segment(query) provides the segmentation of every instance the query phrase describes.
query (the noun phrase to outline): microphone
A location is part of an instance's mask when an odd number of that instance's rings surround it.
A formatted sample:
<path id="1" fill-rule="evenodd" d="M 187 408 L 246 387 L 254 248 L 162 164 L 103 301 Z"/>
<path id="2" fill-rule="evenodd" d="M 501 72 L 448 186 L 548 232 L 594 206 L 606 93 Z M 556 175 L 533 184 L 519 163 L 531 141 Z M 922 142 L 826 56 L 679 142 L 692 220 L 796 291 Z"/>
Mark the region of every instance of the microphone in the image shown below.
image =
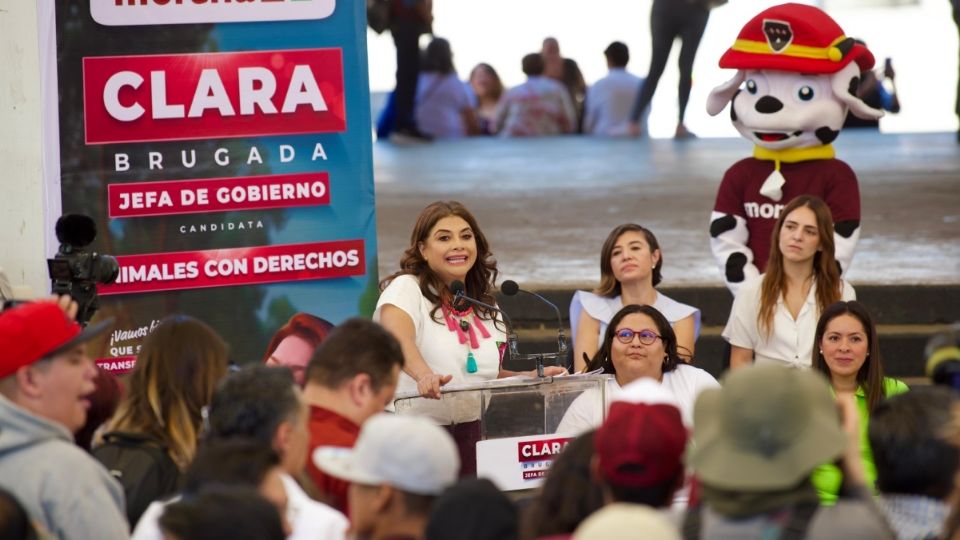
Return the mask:
<path id="1" fill-rule="evenodd" d="M 455 280 L 450 284 L 449 289 L 454 295 L 453 305 L 455 309 L 458 302 L 465 301 L 491 310 L 500 314 L 506 323 L 509 329 L 507 336 L 507 341 L 511 359 L 519 357 L 518 342 L 518 337 L 514 330 L 512 322 L 506 313 L 502 310 L 494 306 L 470 297 L 466 295 L 464 283 L 459 280 Z"/>
<path id="2" fill-rule="evenodd" d="M 558 324 L 558 336 L 557 340 L 559 353 L 565 353 L 568 347 L 564 332 L 561 313 L 559 309 L 555 304 L 539 294 L 534 292 L 521 289 L 515 281 L 511 280 L 506 280 L 501 285 L 501 292 L 508 296 L 514 296 L 519 292 L 531 295 L 535 297 L 552 308 L 557 316 Z"/>

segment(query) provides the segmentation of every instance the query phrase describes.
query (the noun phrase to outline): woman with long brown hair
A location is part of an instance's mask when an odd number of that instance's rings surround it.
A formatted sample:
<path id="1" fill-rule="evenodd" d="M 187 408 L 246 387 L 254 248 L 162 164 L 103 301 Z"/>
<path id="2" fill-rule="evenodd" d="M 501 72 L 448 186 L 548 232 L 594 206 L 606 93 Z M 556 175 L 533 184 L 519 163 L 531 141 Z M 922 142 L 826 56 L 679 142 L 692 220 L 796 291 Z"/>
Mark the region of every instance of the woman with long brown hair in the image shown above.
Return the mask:
<path id="1" fill-rule="evenodd" d="M 868 486 L 873 486 L 876 478 L 876 469 L 867 433 L 871 414 L 881 401 L 888 397 L 906 392 L 909 388 L 902 381 L 884 376 L 876 328 L 868 310 L 857 301 L 842 301 L 833 304 L 825 309 L 816 327 L 812 357 L 813 369 L 823 374 L 828 378 L 835 393 L 849 393 L 855 396 L 860 419 L 861 433 L 860 447 Z M 830 503 L 836 501 L 841 485 L 842 475 L 839 469 L 832 465 L 823 465 L 816 470 L 812 479 L 822 501 Z"/>
<path id="2" fill-rule="evenodd" d="M 108 422 L 102 442 L 92 453 L 122 482 L 125 491 L 129 523 L 133 526 L 150 502 L 174 492 L 178 486 L 180 474 L 191 462 L 195 454 L 202 424 L 202 411 L 209 404 L 217 384 L 228 371 L 228 346 L 217 333 L 206 324 L 189 316 L 177 315 L 163 320 L 144 340 L 124 396 L 113 418 Z M 146 460 L 156 465 L 146 470 L 135 464 L 145 462 L 139 458 L 145 455 L 161 459 Z"/>
<path id="3" fill-rule="evenodd" d="M 781 211 L 772 235 L 770 253 L 765 274 L 743 283 L 736 297 L 723 336 L 731 344 L 731 368 L 737 368 L 754 362 L 778 362 L 809 368 L 815 327 L 821 312 L 836 301 L 856 299 L 853 286 L 841 279 L 834 253 L 833 222 L 829 208 L 820 198 L 804 195 L 791 200 Z"/>
<path id="4" fill-rule="evenodd" d="M 473 216 L 461 203 L 454 201 L 438 201 L 427 206 L 417 218 L 408 247 L 401 258 L 400 270 L 381 282 L 382 292 L 373 318 L 398 338 L 404 355 L 404 366 L 398 385 L 398 392 L 416 389 L 425 397 L 439 397 L 441 386 L 452 381 L 460 382 L 481 381 L 515 374 L 502 368 L 503 355 L 506 349 L 505 325 L 493 310 L 475 305 L 455 305 L 450 286 L 455 281 L 463 282 L 465 295 L 492 306 L 496 304 L 493 289 L 498 270 L 487 241 Z M 547 375 L 565 372 L 562 367 L 547 368 Z"/>

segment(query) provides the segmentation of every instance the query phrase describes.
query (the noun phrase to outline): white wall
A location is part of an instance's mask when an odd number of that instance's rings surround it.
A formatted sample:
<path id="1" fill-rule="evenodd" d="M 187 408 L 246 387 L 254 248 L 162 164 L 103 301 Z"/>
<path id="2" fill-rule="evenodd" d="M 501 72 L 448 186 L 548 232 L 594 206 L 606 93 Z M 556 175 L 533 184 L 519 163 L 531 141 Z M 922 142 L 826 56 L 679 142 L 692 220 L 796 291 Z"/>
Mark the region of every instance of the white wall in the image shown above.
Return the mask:
<path id="1" fill-rule="evenodd" d="M 49 291 L 44 240 L 44 192 L 42 179 L 40 74 L 37 14 L 37 2 L 32 0 L 0 0 L 0 108 L 0 266 L 5 270 L 14 288 L 15 296 L 42 295 Z"/>

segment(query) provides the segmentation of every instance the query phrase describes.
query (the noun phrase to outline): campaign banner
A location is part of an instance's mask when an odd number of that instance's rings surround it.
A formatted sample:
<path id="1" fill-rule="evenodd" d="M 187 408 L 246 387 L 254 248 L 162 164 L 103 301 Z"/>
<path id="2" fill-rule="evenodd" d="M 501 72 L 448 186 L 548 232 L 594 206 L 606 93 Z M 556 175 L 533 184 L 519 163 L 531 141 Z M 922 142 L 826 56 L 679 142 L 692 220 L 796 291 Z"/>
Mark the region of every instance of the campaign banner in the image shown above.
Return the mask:
<path id="1" fill-rule="evenodd" d="M 83 214 L 93 219 L 97 235 L 90 245 L 70 249 L 114 256 L 120 267 L 116 282 L 98 284 L 100 308 L 95 318 L 114 317 L 116 326 L 89 346 L 103 368 L 119 373 L 131 369 L 145 337 L 170 314 L 187 314 L 208 323 L 229 342 L 232 360 L 241 363 L 271 358 L 282 364 L 284 351 L 304 349 L 280 343 L 286 338 L 302 339 L 314 346 L 331 327 L 350 317 L 371 315 L 377 296 L 376 234 L 364 4 L 342 0 L 248 0 L 228 2 L 197 0 L 39 0 L 38 9 L 41 39 L 45 175 L 48 195 L 48 238 L 55 236 L 54 223 L 60 214 Z"/>

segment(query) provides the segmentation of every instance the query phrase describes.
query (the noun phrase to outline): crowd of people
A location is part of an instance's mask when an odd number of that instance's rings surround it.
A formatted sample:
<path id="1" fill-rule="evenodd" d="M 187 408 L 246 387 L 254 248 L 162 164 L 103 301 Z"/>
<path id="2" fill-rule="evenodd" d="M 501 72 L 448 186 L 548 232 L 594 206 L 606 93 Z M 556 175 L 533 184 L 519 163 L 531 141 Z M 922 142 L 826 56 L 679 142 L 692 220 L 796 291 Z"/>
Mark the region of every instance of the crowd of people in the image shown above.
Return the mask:
<path id="1" fill-rule="evenodd" d="M 539 491 L 517 504 L 475 473 L 477 425 L 444 425 L 433 418 L 390 412 L 399 394 L 441 399 L 445 385 L 538 373 L 516 373 L 504 368 L 512 332 L 496 307 L 497 262 L 476 218 L 458 201 L 435 201 L 419 214 L 397 272 L 385 278 L 373 320 L 354 318 L 335 325 L 300 312 L 278 331 L 265 351 L 236 351 L 203 322 L 181 314 L 164 319 L 144 340 L 133 372 L 121 381 L 95 367 L 84 347 L 111 327 L 110 319 L 84 328 L 74 321 L 77 306 L 68 296 L 14 306 L 0 313 L 0 532 L 4 538 L 119 538 L 182 540 L 197 538 L 633 538 L 637 531 L 650 538 L 954 538 L 960 527 L 960 394 L 943 386 L 908 389 L 903 382 L 885 376 L 874 318 L 839 274 L 833 251 L 831 214 L 820 199 L 802 195 L 786 205 L 775 225 L 764 273 L 739 287 L 724 335 L 731 346 L 731 368 L 719 382 L 695 363 L 701 311 L 658 293 L 665 257 L 653 231 L 632 223 L 615 227 L 601 248 L 601 281 L 595 291 L 578 291 L 570 308 L 575 337 L 573 362 L 546 367 L 545 376 L 562 377 L 570 372 L 607 375 L 604 400 L 592 389 L 573 400 L 556 427 L 557 435 L 570 439 Z"/>
<path id="2" fill-rule="evenodd" d="M 638 137 L 646 134 L 650 106 L 675 41 L 681 42 L 679 54 L 678 116 L 674 137 L 679 140 L 697 137 L 684 123 L 693 81 L 693 64 L 712 9 L 727 0 L 654 0 L 650 15 L 651 41 L 649 70 L 642 78 L 626 70 L 631 57 L 629 47 L 621 41 L 611 42 L 603 51 L 609 73 L 588 85 L 576 61 L 561 54 L 560 44 L 554 36 L 543 39 L 541 50 L 522 56 L 521 65 L 526 81 L 506 89 L 495 68 L 487 63 L 478 63 L 463 81 L 455 70 L 451 43 L 443 37 L 434 37 L 422 52 L 416 39 L 432 32 L 432 0 L 391 0 L 394 24 L 391 28 L 397 56 L 396 86 L 378 120 L 378 136 L 399 143 L 420 142 L 476 136 L 530 137 L 573 134 L 607 137 Z M 896 113 L 901 109 L 894 82 L 894 72 L 889 57 L 881 71 L 864 70 L 857 94 L 873 107 Z M 878 120 L 863 120 L 849 114 L 844 127 L 879 127 Z"/>

